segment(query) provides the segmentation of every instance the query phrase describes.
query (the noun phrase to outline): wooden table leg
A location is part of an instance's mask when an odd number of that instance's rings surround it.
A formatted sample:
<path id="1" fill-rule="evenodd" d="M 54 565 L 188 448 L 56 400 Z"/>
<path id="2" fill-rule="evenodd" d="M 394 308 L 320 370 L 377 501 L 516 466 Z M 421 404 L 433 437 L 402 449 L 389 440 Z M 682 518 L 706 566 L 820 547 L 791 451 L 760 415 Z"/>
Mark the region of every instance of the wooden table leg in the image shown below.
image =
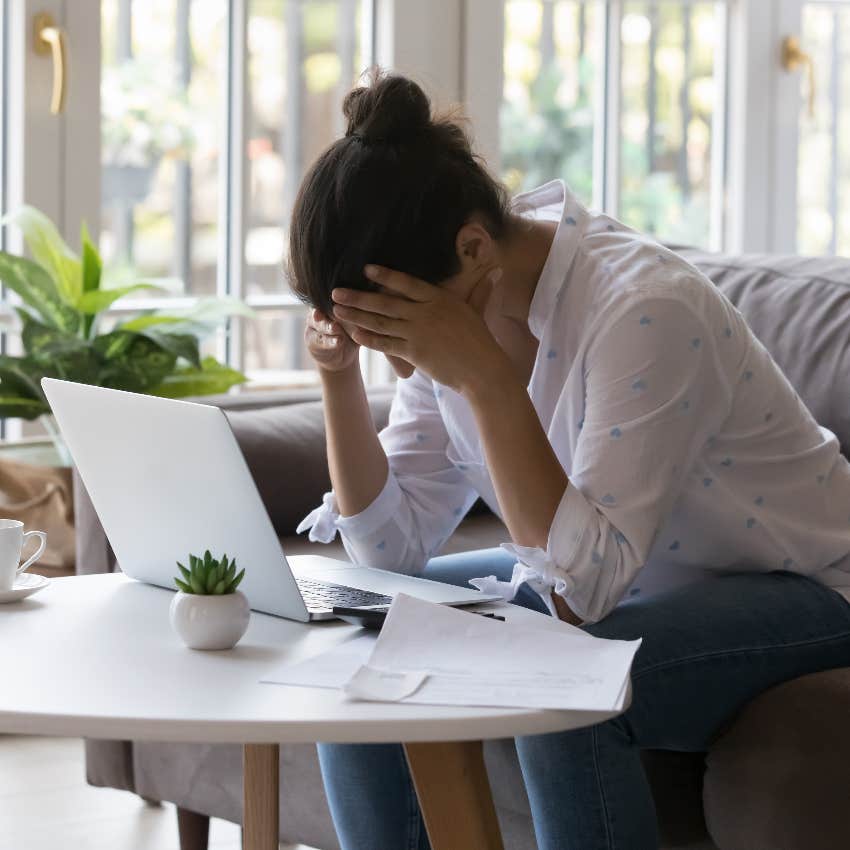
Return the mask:
<path id="1" fill-rule="evenodd" d="M 279 836 L 279 744 L 245 744 L 243 748 L 243 850 L 278 850 Z"/>
<path id="2" fill-rule="evenodd" d="M 470 742 L 442 742 L 408 743 L 404 746 L 431 845 L 432 850 L 504 850 L 483 758 L 483 746 L 480 741 Z"/>

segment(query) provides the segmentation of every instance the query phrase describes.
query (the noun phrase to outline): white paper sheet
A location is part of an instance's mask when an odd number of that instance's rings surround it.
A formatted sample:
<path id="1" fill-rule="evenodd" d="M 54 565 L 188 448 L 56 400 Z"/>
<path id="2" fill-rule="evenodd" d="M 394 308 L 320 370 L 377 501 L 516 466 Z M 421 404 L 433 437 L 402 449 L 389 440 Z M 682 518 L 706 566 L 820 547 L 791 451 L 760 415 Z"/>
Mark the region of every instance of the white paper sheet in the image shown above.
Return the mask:
<path id="1" fill-rule="evenodd" d="M 377 637 L 377 632 L 371 632 L 339 644 L 332 649 L 297 663 L 286 662 L 277 666 L 268 672 L 260 681 L 264 683 L 326 688 L 341 689 L 367 661 L 374 647 Z"/>
<path id="2" fill-rule="evenodd" d="M 367 664 L 353 676 L 345 692 L 362 699 L 430 704 L 517 707 L 586 710 L 621 710 L 626 696 L 629 671 L 640 641 L 614 641 L 597 639 L 577 629 L 544 630 L 472 616 L 468 613 L 400 594 L 394 600 Z M 422 682 L 412 693 L 392 699 L 379 674 L 426 674 Z"/>
<path id="3" fill-rule="evenodd" d="M 400 595 L 394 601 L 380 636 L 368 632 L 317 656 L 295 664 L 283 664 L 270 671 L 261 681 L 289 685 L 343 689 L 350 698 L 428 704 L 620 711 L 629 695 L 629 670 L 640 641 L 603 641 L 565 623 L 541 622 L 540 627 L 477 617 L 459 610 Z"/>

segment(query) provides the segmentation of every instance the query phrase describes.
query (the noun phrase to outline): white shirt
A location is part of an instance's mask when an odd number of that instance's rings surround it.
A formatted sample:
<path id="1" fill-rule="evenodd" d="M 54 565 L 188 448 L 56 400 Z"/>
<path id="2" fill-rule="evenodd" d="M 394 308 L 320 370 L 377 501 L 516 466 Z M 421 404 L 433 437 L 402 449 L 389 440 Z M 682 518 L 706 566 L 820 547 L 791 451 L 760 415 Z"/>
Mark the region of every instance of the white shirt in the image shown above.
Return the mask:
<path id="1" fill-rule="evenodd" d="M 599 621 L 624 597 L 688 581 L 708 571 L 787 570 L 814 576 L 850 598 L 850 469 L 832 432 L 820 427 L 737 309 L 700 272 L 673 253 L 607 216 L 589 213 L 558 180 L 517 198 L 518 209 L 533 217 L 560 222 L 530 306 L 529 328 L 540 343 L 527 392 L 569 481 L 553 520 L 545 549 L 501 544 L 518 558 L 511 584 L 476 580 L 475 585 L 510 597 L 526 579 L 547 601 L 552 587 L 585 622 Z M 443 545 L 479 494 L 495 514 L 501 514 L 467 400 L 418 371 L 398 383 L 387 426 L 379 435 L 390 465 L 386 484 L 373 503 L 356 516 L 340 517 L 332 492 L 299 526 L 315 541 L 330 542 L 338 530 L 352 562 L 416 574 Z"/>

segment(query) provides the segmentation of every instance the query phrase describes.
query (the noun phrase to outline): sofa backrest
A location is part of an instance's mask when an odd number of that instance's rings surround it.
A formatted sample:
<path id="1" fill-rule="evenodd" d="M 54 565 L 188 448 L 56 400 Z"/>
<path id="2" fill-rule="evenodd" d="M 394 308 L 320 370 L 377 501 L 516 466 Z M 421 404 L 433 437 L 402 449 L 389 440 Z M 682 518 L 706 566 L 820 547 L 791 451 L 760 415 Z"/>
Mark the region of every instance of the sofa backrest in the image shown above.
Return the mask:
<path id="1" fill-rule="evenodd" d="M 277 533 L 281 536 L 293 534 L 298 523 L 310 510 L 320 504 L 323 495 L 331 487 L 327 463 L 323 409 L 321 400 L 290 403 L 286 393 L 278 393 L 271 400 L 271 405 L 261 408 L 250 406 L 225 406 L 225 412 Z M 375 425 L 379 430 L 386 425 L 392 396 L 384 387 L 369 392 L 369 403 Z"/>
<path id="2" fill-rule="evenodd" d="M 675 249 L 708 276 L 742 313 L 756 335 L 789 379 L 818 422 L 836 434 L 845 455 L 850 456 L 850 259 L 785 256 L 711 254 L 690 249 Z"/>

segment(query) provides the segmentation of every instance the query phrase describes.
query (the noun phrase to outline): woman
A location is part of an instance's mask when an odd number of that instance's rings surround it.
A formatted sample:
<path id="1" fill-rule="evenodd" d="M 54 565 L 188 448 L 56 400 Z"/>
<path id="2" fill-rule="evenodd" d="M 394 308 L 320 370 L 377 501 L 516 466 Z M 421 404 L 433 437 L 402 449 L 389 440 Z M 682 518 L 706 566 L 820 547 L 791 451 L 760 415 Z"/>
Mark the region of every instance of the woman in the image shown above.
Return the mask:
<path id="1" fill-rule="evenodd" d="M 641 747 L 700 752 L 745 703 L 770 686 L 805 673 L 850 664 L 850 470 L 832 433 L 820 428 L 737 310 L 695 269 L 651 240 L 583 207 L 559 180 L 510 201 L 476 158 L 460 125 L 431 115 L 429 102 L 415 82 L 379 75 L 344 101 L 349 131 L 319 158 L 304 181 L 292 218 L 291 272 L 294 289 L 315 308 L 305 334 L 323 384 L 329 465 L 334 490 L 302 524 L 313 540 L 330 541 L 338 530 L 352 560 L 463 584 L 469 579 L 607 638 L 644 638 L 633 668 L 633 703 L 621 717 L 587 729 L 516 740 L 540 848 L 655 848 L 656 813 L 639 755 Z M 392 850 L 428 847 L 400 745 L 320 746 L 320 759 L 334 821 L 344 850 Z M 479 494 L 507 526 L 512 541 L 500 549 L 432 559 Z M 386 353 L 400 377 L 388 427 L 376 435 L 358 366 L 358 346 Z"/>

